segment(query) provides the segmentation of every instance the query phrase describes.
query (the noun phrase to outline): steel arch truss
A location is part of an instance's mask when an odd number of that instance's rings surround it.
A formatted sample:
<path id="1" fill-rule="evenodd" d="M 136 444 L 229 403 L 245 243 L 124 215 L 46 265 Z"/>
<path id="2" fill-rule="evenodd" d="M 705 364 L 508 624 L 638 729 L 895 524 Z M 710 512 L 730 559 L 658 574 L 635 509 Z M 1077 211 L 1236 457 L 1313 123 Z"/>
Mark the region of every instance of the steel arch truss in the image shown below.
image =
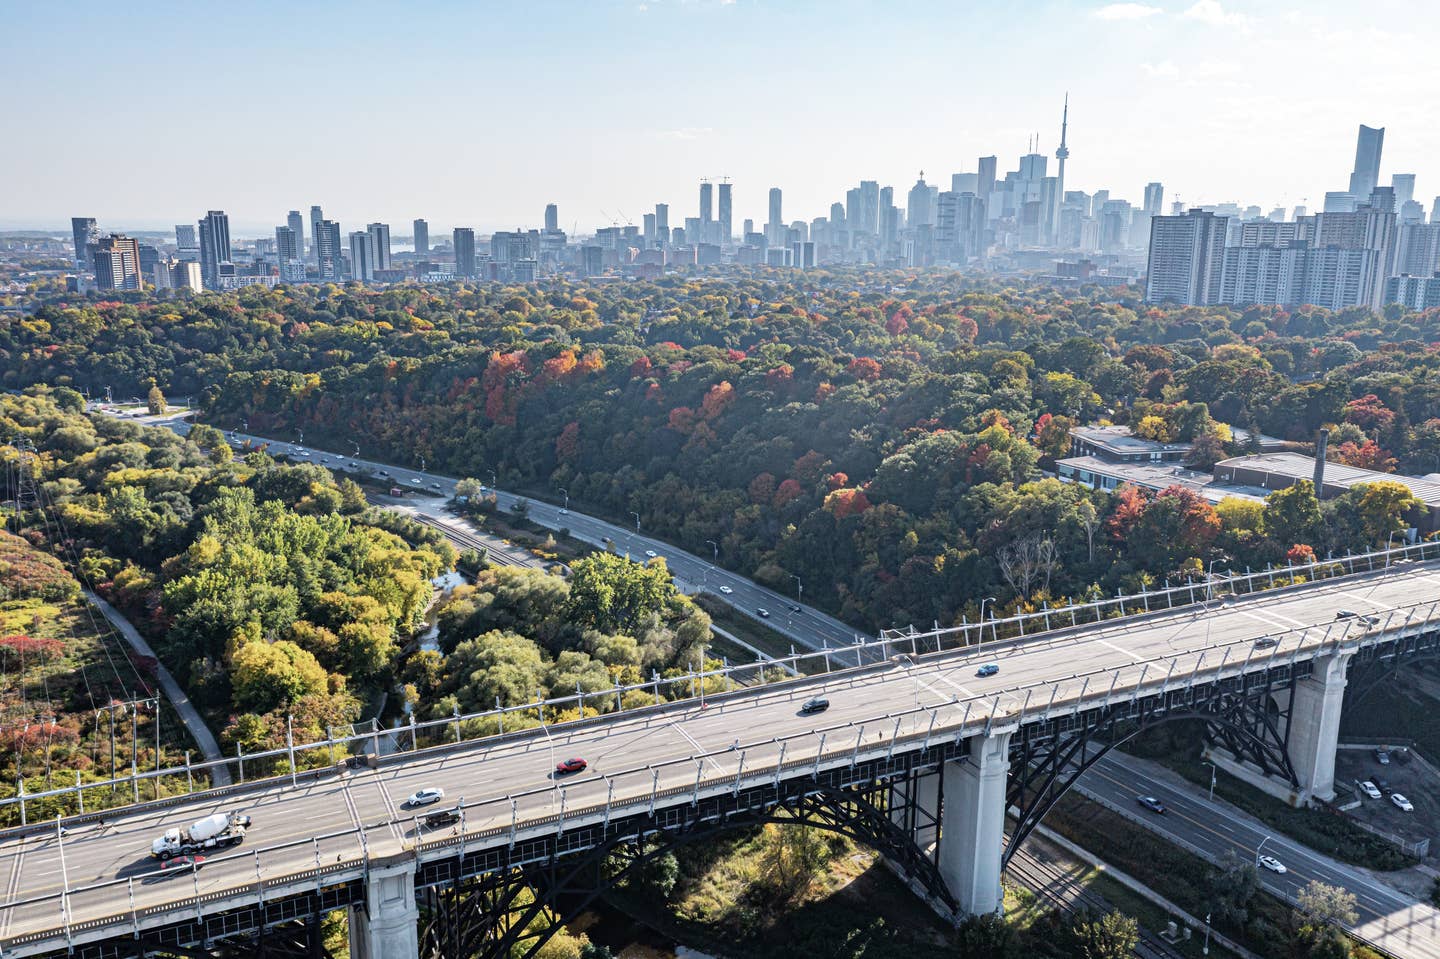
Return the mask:
<path id="1" fill-rule="evenodd" d="M 1344 704 L 1346 709 L 1361 701 L 1382 684 L 1394 682 L 1403 666 L 1440 659 L 1440 630 L 1430 629 L 1423 632 L 1399 636 L 1389 642 L 1368 645 L 1357 651 L 1349 666 Z"/>
<path id="2" fill-rule="evenodd" d="M 417 891 L 422 911 L 420 954 L 425 959 L 495 959 L 534 956 L 557 931 L 614 886 L 642 873 L 652 862 L 682 846 L 712 838 L 724 832 L 771 823 L 806 826 L 844 835 L 873 849 L 896 865 L 922 892 L 952 911 L 957 907 L 936 866 L 906 831 L 906 823 L 937 824 L 936 810 L 916 810 L 914 780 L 935 768 L 906 763 L 910 768 L 880 777 L 860 766 L 852 774 L 861 777 L 842 784 L 831 774 L 708 798 L 608 828 L 589 845 L 573 846 L 557 833 L 541 858 L 469 876 L 462 863 L 450 879 Z"/>
<path id="3" fill-rule="evenodd" d="M 1297 671 L 1287 664 L 1258 673 L 1217 682 L 1178 686 L 1154 694 L 1022 726 L 1014 733 L 1010 747 L 1010 774 L 1007 786 L 1007 804 L 1016 818 L 1002 855 L 1002 864 L 1007 864 L 1023 842 L 1079 777 L 1112 749 L 1136 735 L 1164 723 L 1188 719 L 1204 722 L 1207 742 L 1222 746 L 1239 760 L 1255 763 L 1266 775 L 1280 775 L 1298 788 L 1298 779 L 1288 755 L 1289 713 Z M 1274 695 L 1288 691 L 1283 709 L 1276 704 Z"/>

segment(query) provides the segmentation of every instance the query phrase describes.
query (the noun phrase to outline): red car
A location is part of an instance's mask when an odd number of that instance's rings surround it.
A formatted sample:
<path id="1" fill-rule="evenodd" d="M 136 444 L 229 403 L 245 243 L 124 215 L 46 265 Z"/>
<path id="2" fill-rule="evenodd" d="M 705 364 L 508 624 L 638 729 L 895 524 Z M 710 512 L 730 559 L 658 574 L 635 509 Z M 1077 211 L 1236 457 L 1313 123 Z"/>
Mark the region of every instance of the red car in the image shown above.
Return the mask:
<path id="1" fill-rule="evenodd" d="M 162 863 L 161 868 L 162 872 L 169 874 L 198 871 L 205 860 L 205 856 L 196 855 L 192 856 L 180 856 L 172 858 Z"/>
<path id="2" fill-rule="evenodd" d="M 581 758 L 571 758 L 557 764 L 556 769 L 556 774 L 562 774 L 577 773 L 585 770 L 588 766 L 587 760 Z"/>

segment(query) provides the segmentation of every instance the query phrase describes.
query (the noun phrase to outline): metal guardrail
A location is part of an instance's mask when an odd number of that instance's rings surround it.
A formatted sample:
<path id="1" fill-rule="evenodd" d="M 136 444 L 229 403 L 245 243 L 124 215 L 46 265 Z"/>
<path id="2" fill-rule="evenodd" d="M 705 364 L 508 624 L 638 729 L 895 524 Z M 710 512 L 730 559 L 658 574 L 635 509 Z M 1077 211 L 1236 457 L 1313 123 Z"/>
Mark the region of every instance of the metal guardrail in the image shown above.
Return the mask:
<path id="1" fill-rule="evenodd" d="M 412 751 L 383 757 L 381 763 L 420 752 L 419 739 L 449 732 L 450 745 L 505 740 L 504 724 L 506 716 L 535 714 L 544 726 L 546 712 L 596 710 L 592 715 L 564 722 L 566 729 L 613 720 L 617 713 L 638 714 L 645 710 L 664 709 L 696 699 L 717 700 L 727 694 L 703 694 L 705 684 L 718 678 L 729 688 L 738 682 L 734 676 L 757 667 L 799 670 L 802 661 L 823 664 L 825 673 L 777 678 L 775 684 L 797 684 L 833 674 L 876 666 L 899 651 L 916 655 L 1012 646 L 1018 641 L 1062 638 L 1101 622 L 1117 626 L 1142 622 L 1149 616 L 1205 602 L 1242 587 L 1246 593 L 1311 586 L 1315 577 L 1335 577 L 1384 570 L 1400 562 L 1440 557 L 1440 541 L 1424 543 L 1236 575 L 1054 609 L 1046 609 L 928 632 L 888 632 L 876 640 L 804 653 L 762 663 L 731 665 L 664 678 L 653 672 L 651 680 L 602 690 L 576 690 L 578 694 L 420 722 L 386 731 L 380 729 L 251 753 L 239 752 L 236 757 L 141 772 L 118 778 L 24 794 L 0 799 L 0 810 L 19 805 L 23 827 L 28 819 L 25 808 L 29 801 L 62 797 L 80 797 L 90 790 L 137 788 L 139 781 L 185 777 L 188 784 L 214 767 L 238 765 L 238 787 L 245 785 L 244 764 L 283 762 L 288 769 L 297 769 L 297 762 L 326 749 L 331 753 L 378 742 L 380 736 L 411 733 Z M 648 692 L 657 702 L 628 710 L 618 709 L 626 693 Z M 463 727 L 495 721 L 499 732 L 465 738 Z M 855 665 L 834 670 L 834 661 L 854 655 Z M 144 803 L 109 807 L 108 814 Z M 334 766 L 328 761 L 318 769 Z M 618 708 L 604 712 L 612 703 Z"/>

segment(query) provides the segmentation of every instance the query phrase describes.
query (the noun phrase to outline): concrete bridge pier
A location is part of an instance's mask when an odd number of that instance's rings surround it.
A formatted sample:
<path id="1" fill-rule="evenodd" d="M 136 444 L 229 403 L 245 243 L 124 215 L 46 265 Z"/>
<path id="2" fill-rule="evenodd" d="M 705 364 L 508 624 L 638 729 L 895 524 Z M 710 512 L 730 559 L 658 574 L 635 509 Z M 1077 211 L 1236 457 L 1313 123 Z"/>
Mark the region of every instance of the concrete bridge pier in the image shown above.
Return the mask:
<path id="1" fill-rule="evenodd" d="M 969 754 L 965 761 L 947 763 L 942 771 L 944 796 L 939 855 L 940 872 L 963 914 L 995 913 L 1002 907 L 1001 864 L 1006 807 L 1009 742 L 1015 726 L 972 737 L 968 742 Z"/>
<path id="2" fill-rule="evenodd" d="M 1211 749 L 1205 755 L 1219 767 L 1247 783 L 1296 807 L 1304 807 L 1312 798 L 1327 801 L 1334 799 L 1335 761 L 1348 666 L 1353 652 L 1337 652 L 1313 659 L 1312 675 L 1296 683 L 1286 732 L 1288 757 L 1299 781 L 1298 790 L 1284 779 L 1266 776 L 1253 763 L 1236 761 L 1229 753 Z M 1277 703 L 1283 710 L 1287 693 L 1277 693 Z"/>
<path id="3" fill-rule="evenodd" d="M 353 959 L 419 959 L 418 931 L 419 913 L 415 893 L 416 862 L 412 862 L 372 869 L 367 882 L 367 903 L 365 909 L 352 908 L 350 912 L 350 953 Z"/>

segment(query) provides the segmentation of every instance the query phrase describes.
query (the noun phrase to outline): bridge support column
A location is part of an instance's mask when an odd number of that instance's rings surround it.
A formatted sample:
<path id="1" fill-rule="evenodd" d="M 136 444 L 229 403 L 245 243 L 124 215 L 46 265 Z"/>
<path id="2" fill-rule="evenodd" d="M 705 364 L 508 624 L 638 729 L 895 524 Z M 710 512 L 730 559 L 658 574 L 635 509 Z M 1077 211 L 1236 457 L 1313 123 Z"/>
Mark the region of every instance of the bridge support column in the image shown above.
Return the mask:
<path id="1" fill-rule="evenodd" d="M 1305 805 L 1312 797 L 1327 801 L 1334 798 L 1334 771 L 1344 691 L 1347 684 L 1347 669 L 1352 653 L 1334 653 L 1314 660 L 1312 676 L 1296 684 L 1289 719 L 1288 752 L 1301 788 L 1297 805 Z"/>
<path id="2" fill-rule="evenodd" d="M 366 909 L 353 908 L 350 914 L 350 953 L 353 959 L 419 959 L 418 929 L 419 915 L 415 893 L 416 863 L 409 863 L 371 870 L 367 885 Z"/>
<path id="3" fill-rule="evenodd" d="M 1002 905 L 1001 863 L 1005 814 L 1009 740 L 1014 730 L 1010 728 L 973 737 L 968 741 L 969 755 L 964 761 L 947 763 L 942 774 L 944 796 L 939 854 L 940 872 L 964 914 L 996 913 Z"/>

